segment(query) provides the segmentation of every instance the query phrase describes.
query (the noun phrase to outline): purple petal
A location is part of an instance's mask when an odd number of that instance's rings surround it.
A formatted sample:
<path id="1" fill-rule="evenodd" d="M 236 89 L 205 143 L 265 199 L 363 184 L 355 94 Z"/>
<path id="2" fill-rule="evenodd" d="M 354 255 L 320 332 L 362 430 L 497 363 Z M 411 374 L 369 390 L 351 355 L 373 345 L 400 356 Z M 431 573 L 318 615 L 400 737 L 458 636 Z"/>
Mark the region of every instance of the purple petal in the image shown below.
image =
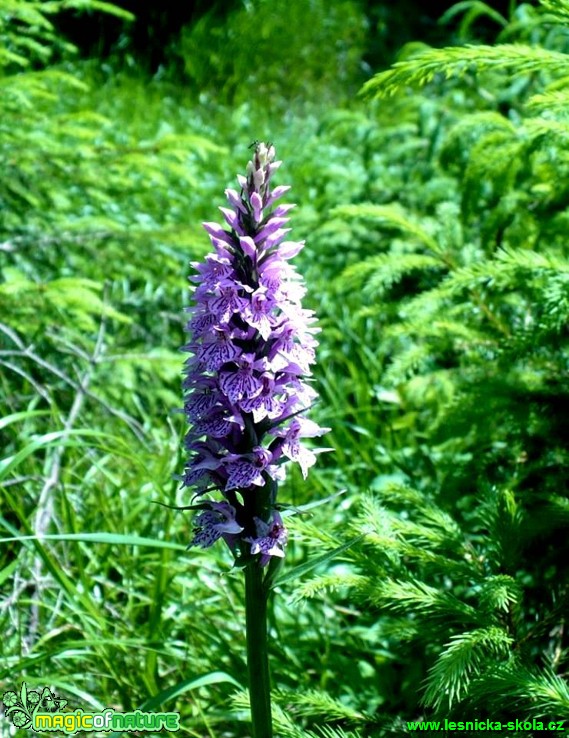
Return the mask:
<path id="1" fill-rule="evenodd" d="M 282 240 L 286 234 L 290 232 L 291 228 L 279 228 L 279 229 L 267 237 L 264 241 L 262 245 L 262 250 L 266 251 L 272 248 Z"/>
<path id="2" fill-rule="evenodd" d="M 260 231 L 255 235 L 254 240 L 256 244 L 260 244 L 270 235 L 274 233 L 290 220 L 286 217 L 272 217 Z"/>
<path id="3" fill-rule="evenodd" d="M 203 222 L 202 225 L 209 235 L 214 237 L 220 240 L 229 245 L 233 244 L 230 234 L 226 231 L 218 224 L 214 222 Z"/>
<path id="4" fill-rule="evenodd" d="M 304 241 L 297 242 L 291 241 L 286 241 L 281 243 L 278 249 L 278 253 L 281 258 L 288 259 L 292 258 L 298 254 L 304 247 L 305 243 Z"/>
<path id="5" fill-rule="evenodd" d="M 233 403 L 245 397 L 250 397 L 257 393 L 262 387 L 261 381 L 251 373 L 237 370 L 233 372 L 222 372 L 220 376 L 220 387 L 222 391 L 228 398 Z"/>
<path id="6" fill-rule="evenodd" d="M 233 189 L 228 188 L 225 191 L 226 196 L 231 205 L 244 214 L 247 214 L 247 209 L 243 203 L 242 199 L 237 192 Z"/>
<path id="7" fill-rule="evenodd" d="M 226 363 L 231 361 L 239 356 L 240 350 L 235 346 L 231 342 L 227 337 L 223 338 L 218 338 L 214 341 L 203 344 L 198 351 L 198 358 L 205 363 L 208 370 L 213 371 L 217 370 Z"/>
<path id="8" fill-rule="evenodd" d="M 244 489 L 252 485 L 260 486 L 264 486 L 265 482 L 262 475 L 261 470 L 250 461 L 246 460 L 230 462 L 226 467 L 228 475 L 228 479 L 225 487 L 225 491 L 233 489 Z"/>
<path id="9" fill-rule="evenodd" d="M 240 237 L 239 240 L 241 246 L 243 250 L 246 255 L 253 259 L 256 254 L 256 246 L 254 241 L 252 237 L 246 236 L 248 237 Z"/>
<path id="10" fill-rule="evenodd" d="M 291 185 L 281 185 L 276 187 L 272 190 L 271 194 L 265 206 L 268 207 L 274 203 L 278 199 L 291 189 Z"/>

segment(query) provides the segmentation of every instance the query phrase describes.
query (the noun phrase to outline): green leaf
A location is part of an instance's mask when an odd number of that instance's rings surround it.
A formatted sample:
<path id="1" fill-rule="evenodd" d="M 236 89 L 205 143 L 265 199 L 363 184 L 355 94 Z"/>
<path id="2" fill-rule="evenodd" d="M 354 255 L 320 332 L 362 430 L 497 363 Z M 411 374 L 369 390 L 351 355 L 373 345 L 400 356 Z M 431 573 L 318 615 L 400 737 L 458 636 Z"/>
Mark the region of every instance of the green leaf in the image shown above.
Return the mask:
<path id="1" fill-rule="evenodd" d="M 362 534 L 343 544 L 332 550 L 314 558 L 301 565 L 298 566 L 277 578 L 271 585 L 271 589 L 295 580 L 318 567 L 331 561 L 338 556 L 351 548 L 364 538 L 366 534 Z"/>
<path id="2" fill-rule="evenodd" d="M 165 705 L 177 697 L 191 690 L 214 684 L 227 683 L 231 684 L 241 690 L 245 688 L 232 677 L 224 672 L 213 672 L 197 678 L 184 680 L 175 685 L 164 690 L 145 701 L 138 709 L 142 711 L 155 711 L 163 705 Z M 119 738 L 124 735 L 125 731 L 117 731 L 110 734 L 110 738 Z"/>
<path id="3" fill-rule="evenodd" d="M 182 552 L 187 552 L 187 546 L 168 541 L 143 537 L 135 535 L 100 532 L 84 533 L 56 534 L 48 534 L 40 536 L 29 535 L 5 538 L 0 538 L 0 544 L 5 543 L 31 541 L 79 541 L 87 543 L 99 543 L 117 545 L 128 545 L 155 548 L 163 548 L 175 550 Z"/>
<path id="4" fill-rule="evenodd" d="M 7 427 L 8 425 L 29 419 L 35 417 L 50 415 L 50 411 L 46 410 L 26 410 L 7 415 L 0 419 L 0 430 Z"/>

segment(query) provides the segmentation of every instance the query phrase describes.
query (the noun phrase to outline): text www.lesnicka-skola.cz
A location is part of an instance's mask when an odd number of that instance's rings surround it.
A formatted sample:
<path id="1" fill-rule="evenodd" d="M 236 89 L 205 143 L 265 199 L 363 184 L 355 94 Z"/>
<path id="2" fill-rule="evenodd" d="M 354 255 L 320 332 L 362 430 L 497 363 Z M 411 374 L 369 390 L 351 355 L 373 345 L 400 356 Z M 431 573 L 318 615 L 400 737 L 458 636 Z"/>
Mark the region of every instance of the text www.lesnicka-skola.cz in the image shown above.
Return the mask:
<path id="1" fill-rule="evenodd" d="M 406 722 L 408 731 L 475 731 L 501 731 L 505 730 L 512 731 L 543 731 L 565 731 L 564 720 L 551 720 L 541 721 L 533 718 L 531 719 L 517 719 L 506 722 L 494 721 L 490 719 L 484 720 L 451 721 L 447 719 L 443 721 Z"/>

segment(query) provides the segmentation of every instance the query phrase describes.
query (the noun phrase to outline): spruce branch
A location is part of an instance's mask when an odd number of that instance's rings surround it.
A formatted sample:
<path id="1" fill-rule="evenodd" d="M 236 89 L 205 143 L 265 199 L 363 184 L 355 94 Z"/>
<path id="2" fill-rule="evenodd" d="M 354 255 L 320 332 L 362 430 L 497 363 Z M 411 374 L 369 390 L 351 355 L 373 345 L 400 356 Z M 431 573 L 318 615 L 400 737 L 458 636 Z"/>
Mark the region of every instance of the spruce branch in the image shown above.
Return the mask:
<path id="1" fill-rule="evenodd" d="M 454 703 L 464 698 L 473 677 L 480 675 L 489 659 L 507 659 L 513 639 L 502 629 L 495 627 L 489 627 L 454 635 L 430 670 L 423 702 L 437 709 L 446 703 L 450 709 Z"/>
<path id="2" fill-rule="evenodd" d="M 468 45 L 461 47 L 447 47 L 443 49 L 429 49 L 418 54 L 411 59 L 395 63 L 392 68 L 376 75 L 363 86 L 360 94 L 366 98 L 383 98 L 393 96 L 406 87 L 421 87 L 438 78 L 442 81 L 455 77 L 463 77 L 469 72 L 497 71 L 519 75 L 530 75 L 536 73 L 560 74 L 566 72 L 568 64 L 568 55 L 547 49 L 521 44 L 501 44 L 496 46 L 480 45 Z"/>

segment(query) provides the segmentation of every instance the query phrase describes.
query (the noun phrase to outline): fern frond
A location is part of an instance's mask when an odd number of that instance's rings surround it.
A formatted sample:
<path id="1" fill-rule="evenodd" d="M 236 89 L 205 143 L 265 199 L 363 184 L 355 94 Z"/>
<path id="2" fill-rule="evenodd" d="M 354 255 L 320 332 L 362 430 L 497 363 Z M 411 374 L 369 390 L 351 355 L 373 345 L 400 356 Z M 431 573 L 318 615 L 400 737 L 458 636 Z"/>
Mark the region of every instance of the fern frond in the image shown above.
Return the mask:
<path id="1" fill-rule="evenodd" d="M 514 73 L 518 75 L 527 75 L 539 72 L 557 74 L 566 72 L 568 61 L 566 54 L 522 44 L 501 44 L 496 46 L 478 45 L 468 45 L 461 47 L 449 47 L 442 49 L 429 49 L 408 60 L 395 63 L 392 68 L 376 75 L 363 86 L 361 93 L 365 98 L 382 98 L 392 96 L 406 87 L 421 87 L 438 77 L 443 80 L 455 77 L 461 77 L 471 71 L 481 72 L 490 70 Z"/>

